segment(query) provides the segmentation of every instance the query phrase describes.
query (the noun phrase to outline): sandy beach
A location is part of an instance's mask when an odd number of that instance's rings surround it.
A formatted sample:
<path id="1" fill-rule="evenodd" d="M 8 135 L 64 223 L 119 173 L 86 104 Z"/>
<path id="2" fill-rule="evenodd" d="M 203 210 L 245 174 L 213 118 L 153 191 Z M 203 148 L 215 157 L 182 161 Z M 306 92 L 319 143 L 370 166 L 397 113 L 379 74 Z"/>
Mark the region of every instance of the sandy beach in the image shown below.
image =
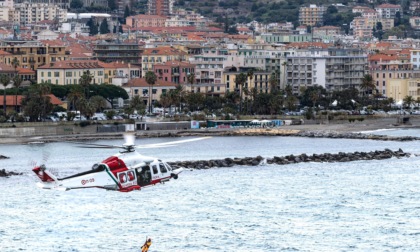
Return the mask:
<path id="1" fill-rule="evenodd" d="M 319 132 L 333 132 L 344 133 L 368 131 L 383 129 L 412 128 L 420 127 L 420 116 L 410 117 L 410 123 L 406 125 L 397 125 L 397 118 L 382 118 L 368 119 L 361 122 L 358 121 L 350 123 L 347 121 L 332 121 L 327 124 L 305 123 L 301 125 L 292 125 L 269 129 L 255 128 L 214 129 L 170 130 L 148 131 L 136 131 L 137 138 L 162 137 L 195 136 L 206 136 L 229 135 L 234 132 L 237 134 L 252 135 L 258 135 L 262 133 L 270 135 L 285 135 L 296 134 L 300 132 L 316 131 Z M 23 144 L 41 142 L 74 141 L 80 141 L 106 139 L 122 139 L 122 132 L 117 133 L 105 133 L 61 135 L 22 137 L 0 137 L 0 144 Z"/>

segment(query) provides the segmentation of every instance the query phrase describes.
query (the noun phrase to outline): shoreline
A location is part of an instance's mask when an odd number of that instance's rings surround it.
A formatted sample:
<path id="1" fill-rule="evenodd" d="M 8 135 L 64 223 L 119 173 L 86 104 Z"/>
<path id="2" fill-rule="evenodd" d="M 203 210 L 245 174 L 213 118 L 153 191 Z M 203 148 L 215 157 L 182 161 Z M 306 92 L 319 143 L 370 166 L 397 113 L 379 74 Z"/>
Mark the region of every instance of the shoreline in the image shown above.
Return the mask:
<path id="1" fill-rule="evenodd" d="M 413 117 L 410 125 L 395 125 L 395 118 L 385 118 L 371 119 L 360 122 L 354 123 L 332 122 L 328 124 L 309 124 L 282 126 L 275 128 L 239 128 L 217 129 L 200 129 L 178 130 L 165 130 L 143 131 L 135 131 L 136 138 L 176 137 L 195 136 L 289 136 L 306 137 L 329 138 L 344 138 L 373 139 L 364 136 L 371 136 L 371 134 L 361 134 L 361 132 L 368 132 L 382 130 L 420 128 L 420 118 Z M 0 144 L 38 144 L 51 142 L 100 140 L 115 139 L 122 139 L 123 132 L 117 132 L 113 133 L 90 133 L 82 134 L 60 135 L 33 136 L 15 137 L 0 137 Z M 377 139 L 372 140 L 401 140 L 389 138 L 385 139 L 381 138 Z M 416 138 L 411 140 L 420 140 Z M 408 141 L 405 138 L 403 141 Z"/>

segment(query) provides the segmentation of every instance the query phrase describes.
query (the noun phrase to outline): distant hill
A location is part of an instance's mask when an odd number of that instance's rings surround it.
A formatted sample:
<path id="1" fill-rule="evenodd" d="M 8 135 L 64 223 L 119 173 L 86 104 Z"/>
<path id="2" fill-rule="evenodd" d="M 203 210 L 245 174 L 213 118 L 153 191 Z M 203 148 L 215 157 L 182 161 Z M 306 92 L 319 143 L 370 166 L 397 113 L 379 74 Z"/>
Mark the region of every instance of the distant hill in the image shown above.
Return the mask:
<path id="1" fill-rule="evenodd" d="M 218 22 L 222 20 L 224 10 L 228 12 L 228 18 L 235 22 L 246 23 L 254 20 L 265 23 L 276 22 L 292 22 L 296 25 L 298 24 L 299 8 L 304 5 L 308 6 L 309 4 L 328 5 L 335 3 L 348 4 L 349 0 L 340 1 L 338 0 L 262 0 L 220 0 L 219 2 L 212 0 L 176 0 L 173 6 L 196 11 L 207 17 L 219 18 Z M 366 0 L 359 0 L 357 2 L 363 3 Z"/>

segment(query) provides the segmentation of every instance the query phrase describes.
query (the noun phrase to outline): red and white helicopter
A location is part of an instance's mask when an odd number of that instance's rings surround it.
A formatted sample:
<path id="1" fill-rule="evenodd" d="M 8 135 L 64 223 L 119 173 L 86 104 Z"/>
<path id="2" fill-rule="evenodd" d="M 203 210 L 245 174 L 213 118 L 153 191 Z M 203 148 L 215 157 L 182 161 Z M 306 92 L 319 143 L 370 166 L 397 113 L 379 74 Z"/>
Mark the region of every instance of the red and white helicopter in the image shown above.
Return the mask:
<path id="1" fill-rule="evenodd" d="M 177 179 L 179 174 L 183 171 L 183 168 L 172 169 L 170 165 L 160 159 L 139 154 L 135 149 L 146 148 L 156 148 L 174 146 L 178 144 L 206 139 L 210 137 L 198 138 L 154 144 L 138 145 L 134 145 L 135 136 L 132 134 L 128 134 L 124 135 L 126 142 L 121 146 L 83 143 L 83 148 L 119 148 L 123 150 L 99 163 L 94 164 L 91 170 L 90 170 L 62 178 L 58 178 L 47 169 L 43 164 L 32 169 L 42 182 L 36 184 L 41 188 L 46 189 L 69 190 L 74 189 L 97 188 L 127 192 L 135 190 L 139 190 L 144 187 L 168 181 L 172 178 Z"/>

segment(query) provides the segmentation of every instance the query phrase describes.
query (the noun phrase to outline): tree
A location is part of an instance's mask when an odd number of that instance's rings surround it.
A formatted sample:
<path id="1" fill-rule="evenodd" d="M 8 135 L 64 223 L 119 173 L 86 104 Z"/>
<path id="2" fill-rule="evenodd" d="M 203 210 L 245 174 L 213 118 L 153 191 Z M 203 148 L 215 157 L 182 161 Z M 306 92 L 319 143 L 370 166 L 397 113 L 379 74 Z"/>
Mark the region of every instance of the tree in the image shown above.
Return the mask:
<path id="1" fill-rule="evenodd" d="M 86 70 L 88 71 L 84 71 L 82 76 L 79 79 L 79 83 L 84 89 L 85 96 L 88 100 L 89 96 L 89 86 L 93 80 L 94 78 L 94 77 L 90 72 L 90 70 Z"/>
<path id="2" fill-rule="evenodd" d="M 403 101 L 404 107 L 409 108 L 411 108 L 411 106 L 414 106 L 416 102 L 416 100 L 411 96 L 407 96 L 403 98 Z"/>
<path id="3" fill-rule="evenodd" d="M 146 81 L 149 85 L 149 112 L 151 115 L 152 111 L 152 100 L 153 102 L 152 95 L 152 86 L 156 83 L 157 79 L 157 78 L 156 74 L 152 71 L 148 71 L 147 73 L 146 71 L 145 78 Z"/>
<path id="4" fill-rule="evenodd" d="M 107 84 L 103 84 L 99 85 L 92 85 L 91 89 L 94 89 L 94 93 L 101 96 L 105 99 L 110 103 L 112 108 L 113 108 L 113 102 L 115 98 L 127 99 L 129 98 L 127 92 L 121 87 L 113 85 Z"/>
<path id="5" fill-rule="evenodd" d="M 94 96 L 92 96 L 89 100 L 89 102 L 95 113 L 96 112 L 101 112 L 105 107 L 106 109 L 107 104 L 105 98 L 101 97 L 103 96 L 96 95 Z"/>
<path id="6" fill-rule="evenodd" d="M 364 91 L 364 95 L 368 94 L 369 95 L 375 88 L 375 84 L 373 79 L 371 75 L 369 74 L 367 74 L 363 76 L 361 86 L 360 84 L 360 89 Z"/>
<path id="7" fill-rule="evenodd" d="M 108 19 L 104 18 L 100 25 L 100 34 L 106 34 L 110 32 L 108 25 L 107 20 Z"/>
<path id="8" fill-rule="evenodd" d="M 53 109 L 53 105 L 50 100 L 49 93 L 50 95 L 50 90 L 49 85 L 43 83 L 41 84 L 37 84 L 31 85 L 26 96 L 22 100 L 22 105 L 24 114 L 30 118 L 30 121 L 34 121 L 43 120 L 47 114 L 51 113 Z"/>
<path id="9" fill-rule="evenodd" d="M 20 64 L 19 60 L 15 57 L 14 57 L 11 63 L 12 67 L 13 66 L 15 70 L 15 75 L 17 75 L 17 69 L 20 65 Z"/>
<path id="10" fill-rule="evenodd" d="M 129 15 L 130 17 L 130 10 L 128 6 L 128 5 L 125 6 L 124 15 L 124 19 L 128 17 Z"/>
<path id="11" fill-rule="evenodd" d="M 79 9 L 83 7 L 83 2 L 80 0 L 72 0 L 70 3 L 70 8 L 73 9 Z"/>
<path id="12" fill-rule="evenodd" d="M 134 96 L 130 101 L 128 106 L 125 111 L 126 111 L 126 113 L 130 115 L 137 111 L 137 115 L 138 114 L 142 115 L 142 117 L 144 116 L 146 111 L 146 107 L 143 101 L 140 96 Z"/>
<path id="13" fill-rule="evenodd" d="M 80 85 L 76 86 L 76 85 L 72 87 L 69 94 L 67 96 L 67 101 L 71 104 L 73 109 L 77 111 L 79 109 L 75 106 L 77 105 L 79 100 L 83 98 L 84 96 L 82 89 Z"/>
<path id="14" fill-rule="evenodd" d="M 98 28 L 97 23 L 92 19 L 94 18 L 90 18 L 86 24 L 89 28 L 89 35 L 94 36 L 92 35 L 97 35 L 98 33 Z"/>
<path id="15" fill-rule="evenodd" d="M 6 111 L 7 107 L 6 102 L 6 89 L 9 84 L 11 79 L 10 79 L 9 75 L 5 74 L 1 74 L 0 77 L 0 82 L 3 87 L 4 92 L 3 107 L 4 114 L 6 115 Z"/>
<path id="16" fill-rule="evenodd" d="M 244 84 L 245 84 L 247 79 L 247 75 L 245 73 L 241 73 L 237 75 L 236 74 L 235 83 L 237 88 L 240 88 L 240 113 L 242 112 L 242 108 L 243 94 Z"/>
<path id="17" fill-rule="evenodd" d="M 15 111 L 18 112 L 18 104 L 17 99 L 19 88 L 20 87 L 22 82 L 22 78 L 18 75 L 16 75 L 13 79 L 13 85 L 16 89 L 15 98 Z"/>
<path id="18" fill-rule="evenodd" d="M 116 10 L 118 6 L 117 5 L 117 0 L 108 0 L 108 8 L 111 10 Z"/>

